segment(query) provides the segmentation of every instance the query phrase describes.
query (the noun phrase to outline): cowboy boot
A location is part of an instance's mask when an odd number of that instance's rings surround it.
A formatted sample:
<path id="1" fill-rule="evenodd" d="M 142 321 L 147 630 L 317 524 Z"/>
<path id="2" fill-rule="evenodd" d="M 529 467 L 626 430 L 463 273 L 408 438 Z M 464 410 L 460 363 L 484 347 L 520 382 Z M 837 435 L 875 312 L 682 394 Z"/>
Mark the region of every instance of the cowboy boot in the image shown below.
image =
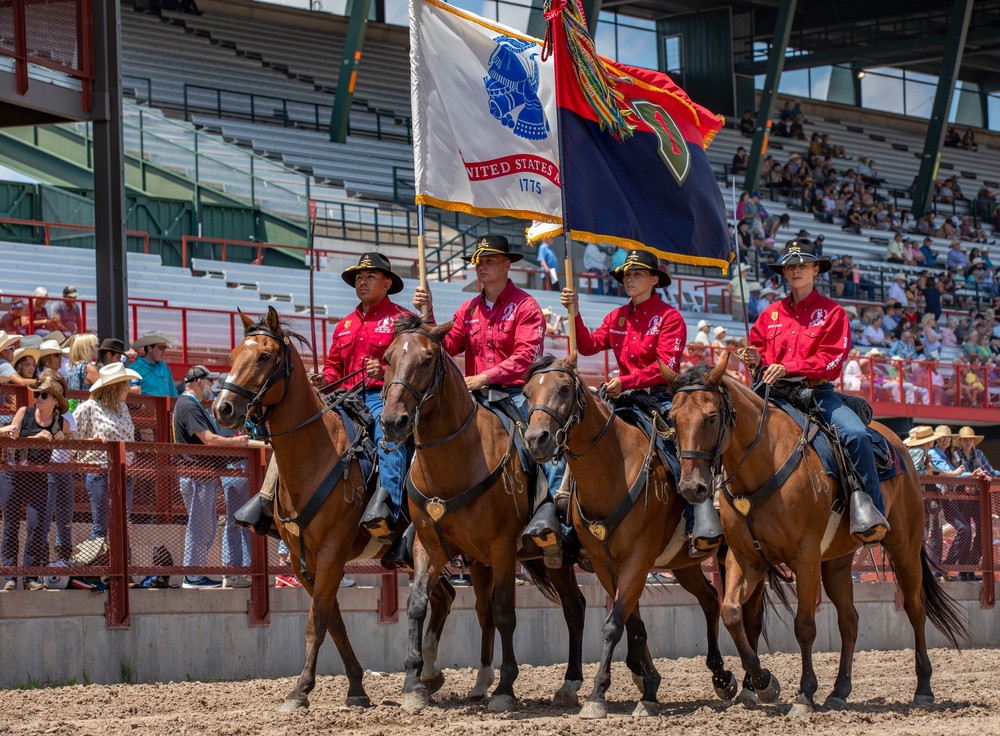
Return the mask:
<path id="1" fill-rule="evenodd" d="M 522 534 L 522 538 L 528 537 L 542 553 L 545 566 L 551 568 L 558 568 L 562 566 L 562 533 L 560 524 L 557 516 L 555 504 L 550 501 L 545 501 L 537 509 Z"/>
<path id="2" fill-rule="evenodd" d="M 391 498 L 389 492 L 383 486 L 379 486 L 368 505 L 359 526 L 378 541 L 385 544 L 391 544 L 393 540 L 393 530 L 397 519 L 390 509 Z"/>
<path id="3" fill-rule="evenodd" d="M 851 533 L 855 540 L 866 545 L 880 543 L 890 528 L 889 524 L 883 514 L 878 511 L 871 498 L 865 491 L 855 491 L 850 498 L 850 527 Z"/>
<path id="4" fill-rule="evenodd" d="M 407 526 L 405 531 L 395 539 L 381 560 L 382 566 L 388 569 L 401 569 L 405 568 L 412 569 L 413 565 L 413 549 L 416 531 L 412 523 Z"/>
<path id="5" fill-rule="evenodd" d="M 691 550 L 696 555 L 704 554 L 716 548 L 721 544 L 723 537 L 723 531 L 719 512 L 715 507 L 713 499 L 709 498 L 698 504 L 693 505 L 694 520 L 691 536 Z"/>

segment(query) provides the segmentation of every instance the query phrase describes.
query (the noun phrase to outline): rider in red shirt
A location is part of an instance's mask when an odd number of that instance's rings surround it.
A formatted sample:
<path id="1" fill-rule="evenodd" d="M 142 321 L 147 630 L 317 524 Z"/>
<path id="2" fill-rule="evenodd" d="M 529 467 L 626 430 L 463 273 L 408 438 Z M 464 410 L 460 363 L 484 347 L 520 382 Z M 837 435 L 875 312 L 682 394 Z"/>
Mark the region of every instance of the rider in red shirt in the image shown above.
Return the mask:
<path id="1" fill-rule="evenodd" d="M 399 446 L 388 452 L 383 442 L 382 426 L 378 420 L 383 408 L 381 392 L 385 367 L 382 358 L 393 337 L 395 320 L 398 316 L 409 314 L 408 310 L 392 302 L 388 297 L 403 290 L 402 279 L 392 271 L 389 259 L 376 251 L 362 254 L 357 265 L 347 268 L 342 275 L 343 281 L 354 287 L 360 302 L 354 311 L 339 322 L 333 330 L 332 342 L 320 377 L 313 377 L 316 388 L 342 380 L 338 388 L 350 389 L 365 380 L 362 396 L 375 421 L 373 438 L 378 451 L 380 486 L 371 500 L 361 521 L 361 527 L 384 543 L 392 542 L 393 530 L 402 502 L 404 478 L 408 463 L 406 449 Z"/>
<path id="2" fill-rule="evenodd" d="M 510 264 L 523 259 L 521 254 L 511 253 L 506 236 L 488 235 L 480 238 L 472 255 L 462 258 L 474 266 L 483 292 L 461 305 L 455 313 L 452 328 L 441 342 L 450 356 L 465 352 L 466 385 L 471 392 L 492 388 L 503 389 L 524 416 L 526 407 L 522 391 L 526 370 L 542 354 L 545 332 L 545 321 L 537 301 L 509 279 Z M 525 535 L 532 538 L 555 557 L 559 547 L 549 542 L 550 534 L 560 538 L 559 525 L 551 504 L 544 503 L 525 529 Z M 550 499 L 560 487 L 565 469 L 565 460 L 557 464 L 545 463 L 539 466 L 547 481 Z M 413 306 L 419 310 L 426 308 L 429 322 L 434 320 L 430 288 L 417 287 L 413 299 Z"/>
<path id="3" fill-rule="evenodd" d="M 785 276 L 791 289 L 791 295 L 772 304 L 762 311 L 751 331 L 744 361 L 748 368 L 760 372 L 760 379 L 771 385 L 782 379 L 799 379 L 813 389 L 816 405 L 826 421 L 837 429 L 862 481 L 865 493 L 851 493 L 851 534 L 860 542 L 868 544 L 880 541 L 889 529 L 884 510 L 870 436 L 864 424 L 834 390 L 832 381 L 841 376 L 841 368 L 851 347 L 850 325 L 846 312 L 838 303 L 819 294 L 814 287 L 815 277 L 831 269 L 831 261 L 816 255 L 812 242 L 804 237 L 787 241 L 779 262 L 769 266 L 772 270 Z"/>
<path id="4" fill-rule="evenodd" d="M 612 348 L 620 373 L 604 385 L 605 395 L 613 399 L 626 390 L 649 389 L 651 393 L 663 394 L 669 404 L 665 382 L 659 371 L 658 360 L 673 370 L 679 370 L 681 356 L 687 340 L 687 326 L 680 312 L 662 300 L 656 290 L 670 286 L 670 276 L 662 269 L 655 255 L 644 250 L 630 250 L 624 264 L 612 272 L 612 277 L 624 285 L 629 302 L 609 313 L 595 332 L 591 333 L 580 316 L 578 296 L 572 287 L 562 289 L 561 298 L 562 305 L 575 313 L 578 352 L 583 355 L 593 355 Z M 721 522 L 712 498 L 700 504 L 696 514 L 686 510 L 686 514 L 693 527 L 688 529 L 692 536 L 693 547 L 703 552 L 719 546 L 722 538 Z M 670 411 L 667 405 L 661 416 L 666 417 Z"/>

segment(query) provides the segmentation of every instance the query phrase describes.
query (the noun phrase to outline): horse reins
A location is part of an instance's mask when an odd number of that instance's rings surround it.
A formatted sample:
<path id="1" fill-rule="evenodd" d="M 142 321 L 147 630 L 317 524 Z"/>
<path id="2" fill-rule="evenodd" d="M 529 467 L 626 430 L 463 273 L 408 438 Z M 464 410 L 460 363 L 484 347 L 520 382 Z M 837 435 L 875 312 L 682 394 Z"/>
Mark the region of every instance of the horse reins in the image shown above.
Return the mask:
<path id="1" fill-rule="evenodd" d="M 527 409 L 527 420 L 530 424 L 531 415 L 536 411 L 541 411 L 552 417 L 559 425 L 554 437 L 555 449 L 553 460 L 558 461 L 564 454 L 574 459 L 578 459 L 593 449 L 603 437 L 614 421 L 614 411 L 610 412 L 609 419 L 597 436 L 583 452 L 576 454 L 569 450 L 568 445 L 570 431 L 581 422 L 586 405 L 586 390 L 576 373 L 566 368 L 552 365 L 539 369 L 531 376 L 547 373 L 564 373 L 571 378 L 574 388 L 574 405 L 571 409 L 568 416 L 564 417 L 548 406 L 543 404 L 534 404 Z"/>

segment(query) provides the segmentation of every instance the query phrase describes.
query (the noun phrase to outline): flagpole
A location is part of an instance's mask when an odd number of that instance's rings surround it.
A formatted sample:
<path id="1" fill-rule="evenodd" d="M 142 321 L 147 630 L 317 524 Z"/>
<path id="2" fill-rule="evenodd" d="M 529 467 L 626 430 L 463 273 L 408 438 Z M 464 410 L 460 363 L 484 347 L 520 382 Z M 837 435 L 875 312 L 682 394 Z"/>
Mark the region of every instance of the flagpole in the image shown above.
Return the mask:
<path id="1" fill-rule="evenodd" d="M 427 288 L 427 277 L 426 256 L 425 233 L 424 204 L 418 204 L 417 209 L 418 220 L 417 225 L 418 232 L 417 239 L 419 284 L 425 291 Z M 421 316 L 426 318 L 428 313 L 426 305 L 421 308 Z"/>
<path id="2" fill-rule="evenodd" d="M 575 289 L 573 274 L 571 230 L 569 215 L 569 207 L 568 194 L 566 186 L 566 159 L 561 126 L 561 115 L 557 104 L 557 115 L 556 126 L 558 139 L 559 171 L 562 218 L 564 245 L 564 267 L 567 286 Z M 576 320 L 577 306 L 571 305 L 568 309 L 568 354 L 577 351 L 576 330 Z"/>
<path id="3" fill-rule="evenodd" d="M 732 198 L 734 210 L 734 240 L 737 258 L 736 257 L 737 276 L 742 302 L 743 300 L 743 314 L 746 338 L 749 339 L 749 334 L 750 330 L 748 318 L 748 306 L 745 293 L 744 282 L 740 268 L 741 264 L 740 249 L 737 212 L 736 178 L 734 174 L 732 181 Z"/>

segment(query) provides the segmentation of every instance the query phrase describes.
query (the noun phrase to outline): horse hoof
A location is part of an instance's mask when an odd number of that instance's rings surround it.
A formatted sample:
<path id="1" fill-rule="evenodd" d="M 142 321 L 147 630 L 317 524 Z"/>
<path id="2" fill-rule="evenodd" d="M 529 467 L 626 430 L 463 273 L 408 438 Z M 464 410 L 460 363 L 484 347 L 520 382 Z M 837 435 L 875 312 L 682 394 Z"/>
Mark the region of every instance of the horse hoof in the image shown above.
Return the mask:
<path id="1" fill-rule="evenodd" d="M 761 705 L 756 693 L 751 688 L 743 687 L 736 699 L 737 704 L 741 704 L 748 707 Z"/>
<path id="2" fill-rule="evenodd" d="M 913 699 L 912 704 L 919 707 L 923 707 L 932 706 L 935 702 L 934 694 L 916 694 Z"/>
<path id="3" fill-rule="evenodd" d="M 738 682 L 732 672 L 727 672 L 728 676 L 728 681 L 722 686 L 716 685 L 713 683 L 715 692 L 718 698 L 724 701 L 732 700 L 737 694 L 739 687 Z"/>
<path id="4" fill-rule="evenodd" d="M 494 713 L 513 712 L 518 710 L 518 703 L 515 697 L 508 695 L 494 695 L 488 703 L 487 710 Z"/>
<path id="5" fill-rule="evenodd" d="M 566 680 L 555 694 L 552 703 L 557 706 L 564 707 L 576 707 L 579 703 L 578 693 L 582 685 L 582 681 L 574 681 Z"/>
<path id="6" fill-rule="evenodd" d="M 800 695 L 790 709 L 787 714 L 788 717 L 802 717 L 810 715 L 815 712 L 815 706 L 809 699 L 804 696 Z"/>
<path id="7" fill-rule="evenodd" d="M 290 698 L 285 700 L 279 708 L 279 712 L 284 713 L 291 713 L 309 708 L 309 704 L 308 699 L 304 698 L 300 699 L 294 699 Z"/>
<path id="8" fill-rule="evenodd" d="M 436 675 L 428 679 L 421 679 L 422 684 L 426 686 L 431 695 L 439 691 L 443 687 L 445 680 L 443 673 L 439 672 Z"/>
<path id="9" fill-rule="evenodd" d="M 831 694 L 824 702 L 823 707 L 828 710 L 833 711 L 842 711 L 847 708 L 847 704 L 846 700 L 835 695 Z"/>
<path id="10" fill-rule="evenodd" d="M 579 714 L 579 718 L 591 720 L 602 719 L 607 718 L 607 706 L 605 702 L 601 701 L 587 701 L 582 708 Z"/>
<path id="11" fill-rule="evenodd" d="M 630 672 L 632 680 L 636 687 L 639 689 L 640 693 L 645 693 L 644 680 L 642 676 L 634 672 Z"/>
<path id="12" fill-rule="evenodd" d="M 408 693 L 403 693 L 401 701 L 401 706 L 403 710 L 409 713 L 414 714 L 426 708 L 429 704 L 429 693 L 426 687 L 419 687 Z"/>
<path id="13" fill-rule="evenodd" d="M 349 696 L 346 701 L 346 706 L 353 707 L 368 708 L 372 706 L 369 698 L 367 695 L 361 695 L 359 696 Z"/>
<path id="14" fill-rule="evenodd" d="M 776 701 L 780 695 L 780 682 L 770 673 L 770 678 L 767 686 L 762 690 L 757 690 L 756 693 L 760 702 L 768 704 Z"/>
<path id="15" fill-rule="evenodd" d="M 640 701 L 633 712 L 633 717 L 651 717 L 659 715 L 659 704 L 654 701 Z"/>
<path id="16" fill-rule="evenodd" d="M 472 701 L 477 701 L 484 700 L 487 696 L 490 688 L 494 681 L 494 671 L 491 665 L 488 667 L 481 667 L 477 675 L 477 679 L 475 685 L 469 692 L 468 699 Z"/>

